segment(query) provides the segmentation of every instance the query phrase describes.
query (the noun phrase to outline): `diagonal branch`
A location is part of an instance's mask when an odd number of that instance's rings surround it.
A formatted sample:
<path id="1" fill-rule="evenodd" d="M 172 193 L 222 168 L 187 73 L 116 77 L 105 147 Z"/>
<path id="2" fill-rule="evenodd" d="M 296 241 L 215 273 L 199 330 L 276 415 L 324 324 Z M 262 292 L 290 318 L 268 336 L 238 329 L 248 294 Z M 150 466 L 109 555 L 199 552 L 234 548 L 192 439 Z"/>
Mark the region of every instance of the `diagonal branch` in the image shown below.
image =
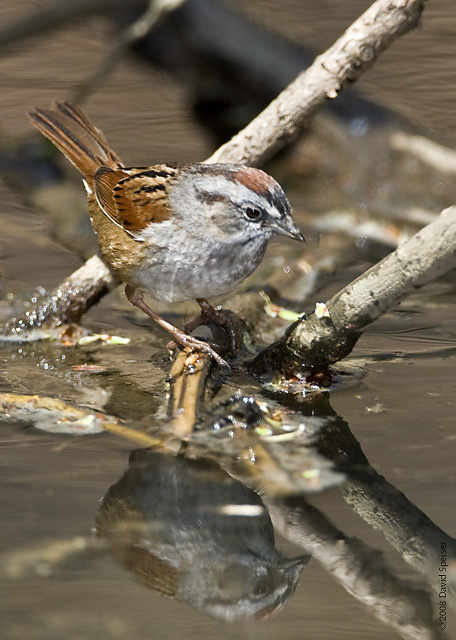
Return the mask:
<path id="1" fill-rule="evenodd" d="M 405 296 L 456 267 L 456 205 L 443 211 L 440 216 L 402 244 L 393 252 L 335 295 L 326 305 L 320 313 L 316 312 L 297 321 L 280 340 L 266 348 L 254 361 L 253 368 L 261 370 L 270 365 L 277 370 L 321 371 L 349 354 L 364 328 L 400 302 Z"/>
<path id="2" fill-rule="evenodd" d="M 345 83 L 354 81 L 373 64 L 379 55 L 397 38 L 417 26 L 424 6 L 424 0 L 376 0 L 345 32 L 326 52 L 316 58 L 312 65 L 304 71 L 257 117 L 227 143 L 222 146 L 209 158 L 207 162 L 236 162 L 246 164 L 258 163 L 273 154 L 296 136 L 300 129 L 308 125 L 315 113 L 327 100 L 336 98 Z"/>

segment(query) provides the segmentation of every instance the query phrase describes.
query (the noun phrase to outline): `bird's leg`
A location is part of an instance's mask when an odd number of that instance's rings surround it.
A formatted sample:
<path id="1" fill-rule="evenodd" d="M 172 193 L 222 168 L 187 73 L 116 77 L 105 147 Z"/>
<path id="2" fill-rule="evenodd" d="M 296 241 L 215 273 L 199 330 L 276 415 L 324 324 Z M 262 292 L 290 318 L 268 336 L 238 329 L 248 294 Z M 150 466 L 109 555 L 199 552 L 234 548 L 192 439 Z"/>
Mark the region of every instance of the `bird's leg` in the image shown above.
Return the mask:
<path id="1" fill-rule="evenodd" d="M 126 285 L 125 293 L 128 300 L 135 306 L 142 311 L 153 320 L 172 335 L 174 341 L 184 347 L 188 347 L 205 352 L 212 357 L 221 367 L 225 367 L 229 369 L 229 365 L 208 343 L 193 337 L 182 331 L 167 321 L 149 307 L 144 301 L 140 292 L 130 285 Z"/>
<path id="2" fill-rule="evenodd" d="M 197 298 L 196 300 L 200 307 L 201 311 L 200 315 L 185 326 L 184 331 L 188 334 L 202 324 L 211 323 L 221 326 L 224 326 L 230 337 L 231 345 L 231 354 L 235 355 L 237 346 L 236 335 L 233 325 L 229 317 L 218 311 L 204 298 Z"/>

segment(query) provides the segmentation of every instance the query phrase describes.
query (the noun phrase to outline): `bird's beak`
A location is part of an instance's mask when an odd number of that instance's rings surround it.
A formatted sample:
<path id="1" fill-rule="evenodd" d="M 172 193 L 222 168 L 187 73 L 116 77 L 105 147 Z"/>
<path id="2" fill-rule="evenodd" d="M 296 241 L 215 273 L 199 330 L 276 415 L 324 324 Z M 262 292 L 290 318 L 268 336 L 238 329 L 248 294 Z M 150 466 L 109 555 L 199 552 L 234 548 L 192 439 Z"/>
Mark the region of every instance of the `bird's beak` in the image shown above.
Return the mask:
<path id="1" fill-rule="evenodd" d="M 274 219 L 271 223 L 271 229 L 278 234 L 292 238 L 305 243 L 305 239 L 303 235 L 295 224 L 291 217 L 286 217 L 279 220 Z"/>

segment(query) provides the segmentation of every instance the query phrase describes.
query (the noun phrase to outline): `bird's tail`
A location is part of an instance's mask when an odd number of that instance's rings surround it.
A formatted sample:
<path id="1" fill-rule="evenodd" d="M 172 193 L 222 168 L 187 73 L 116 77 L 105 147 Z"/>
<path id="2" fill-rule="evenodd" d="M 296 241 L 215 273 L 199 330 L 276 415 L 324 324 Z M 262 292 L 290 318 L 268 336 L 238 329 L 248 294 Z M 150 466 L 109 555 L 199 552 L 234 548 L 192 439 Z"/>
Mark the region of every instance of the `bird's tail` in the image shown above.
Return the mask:
<path id="1" fill-rule="evenodd" d="M 35 109 L 27 114 L 33 125 L 59 149 L 67 158 L 83 175 L 89 183 L 93 182 L 93 178 L 99 167 L 107 167 L 111 169 L 117 169 L 123 166 L 119 157 L 113 152 L 102 133 L 92 123 L 81 108 L 72 105 L 66 102 L 53 101 L 50 109 Z"/>

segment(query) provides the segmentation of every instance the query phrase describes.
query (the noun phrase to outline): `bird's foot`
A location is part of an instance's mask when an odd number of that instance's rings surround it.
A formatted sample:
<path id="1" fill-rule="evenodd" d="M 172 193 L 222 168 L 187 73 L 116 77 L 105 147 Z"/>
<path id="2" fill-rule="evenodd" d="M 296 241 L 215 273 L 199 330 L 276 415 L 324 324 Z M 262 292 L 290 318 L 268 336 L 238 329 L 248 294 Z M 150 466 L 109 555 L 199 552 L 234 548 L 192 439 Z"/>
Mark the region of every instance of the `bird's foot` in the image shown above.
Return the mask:
<path id="1" fill-rule="evenodd" d="M 186 334 L 189 334 L 202 324 L 212 323 L 216 325 L 224 327 L 230 338 L 230 347 L 231 355 L 235 355 L 237 348 L 237 341 L 236 332 L 230 318 L 225 314 L 215 309 L 206 299 L 198 298 L 197 301 L 201 310 L 201 314 L 185 326 L 184 330 Z"/>
<path id="2" fill-rule="evenodd" d="M 193 350 L 201 351 L 212 357 L 220 367 L 230 370 L 230 366 L 215 350 L 209 343 L 194 337 L 176 328 L 176 333 L 173 334 L 173 340 L 167 344 L 167 349 L 171 354 L 178 344 L 184 348 L 189 348 Z"/>
<path id="3" fill-rule="evenodd" d="M 154 311 L 145 303 L 141 293 L 136 289 L 127 284 L 125 292 L 128 299 L 132 304 L 141 310 L 153 320 L 172 335 L 174 343 L 178 343 L 183 347 L 198 350 L 210 356 L 216 361 L 219 366 L 230 369 L 228 364 L 214 349 L 209 343 L 189 335 L 187 331 L 182 331 L 167 321 Z M 207 305 L 213 310 L 214 314 L 220 315 L 208 302 Z M 174 347 L 171 342 L 167 347 L 172 347 L 174 351 Z M 200 322 L 195 326 L 199 326 Z"/>

